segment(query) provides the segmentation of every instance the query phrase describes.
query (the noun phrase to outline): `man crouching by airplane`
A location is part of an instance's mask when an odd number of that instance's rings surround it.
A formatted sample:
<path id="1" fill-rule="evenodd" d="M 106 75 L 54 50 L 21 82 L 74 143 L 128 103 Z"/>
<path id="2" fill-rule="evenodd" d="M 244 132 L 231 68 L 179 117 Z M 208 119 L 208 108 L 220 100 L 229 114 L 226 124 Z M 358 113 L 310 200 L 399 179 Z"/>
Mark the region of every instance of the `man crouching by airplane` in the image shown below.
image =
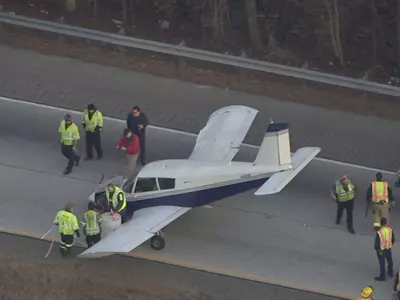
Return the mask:
<path id="1" fill-rule="evenodd" d="M 106 198 L 108 202 L 108 211 L 110 211 L 113 213 L 117 213 L 121 215 L 121 220 L 122 224 L 128 221 L 127 210 L 127 200 L 124 191 L 118 187 L 117 187 L 113 184 L 111 183 L 107 185 L 106 192 Z"/>

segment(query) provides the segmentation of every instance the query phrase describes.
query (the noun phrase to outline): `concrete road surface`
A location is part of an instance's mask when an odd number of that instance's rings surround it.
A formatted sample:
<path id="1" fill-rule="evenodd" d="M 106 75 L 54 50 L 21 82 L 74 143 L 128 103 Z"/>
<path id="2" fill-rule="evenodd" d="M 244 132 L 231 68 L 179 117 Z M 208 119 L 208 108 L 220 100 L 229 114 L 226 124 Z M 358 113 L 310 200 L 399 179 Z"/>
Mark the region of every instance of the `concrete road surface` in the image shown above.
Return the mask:
<path id="1" fill-rule="evenodd" d="M 323 149 L 320 156 L 326 158 L 390 170 L 400 167 L 400 158 L 399 154 L 400 142 L 399 135 L 400 123 L 372 117 L 360 116 L 348 113 L 275 100 L 270 98 L 240 93 L 213 87 L 201 86 L 172 79 L 167 79 L 137 72 L 87 63 L 77 60 L 61 57 L 42 55 L 29 51 L 0 46 L 0 95 L 17 99 L 79 110 L 83 110 L 92 101 L 108 116 L 125 118 L 134 104 L 138 104 L 148 114 L 151 124 L 164 127 L 198 133 L 211 112 L 223 106 L 235 104 L 243 104 L 259 109 L 261 113 L 259 118 L 254 123 L 245 141 L 257 145 L 261 142 L 270 116 L 276 121 L 290 122 L 293 134 L 292 141 L 294 148 L 319 144 Z"/>
<path id="2" fill-rule="evenodd" d="M 56 249 L 44 260 L 44 256 L 49 248 L 49 242 L 36 240 L 7 234 L 0 234 L 0 288 L 2 299 L 13 300 L 27 299 L 27 293 L 31 300 L 53 299 L 100 300 L 120 299 L 129 300 L 163 300 L 167 299 L 182 300 L 255 300 L 263 299 L 286 300 L 343 300 L 338 298 L 267 284 L 225 276 L 217 276 L 211 273 L 140 259 L 135 259 L 128 257 L 115 256 L 106 258 L 100 261 L 96 260 L 62 259 Z M 77 249 L 73 254 L 78 254 L 83 250 Z"/>
<path id="3" fill-rule="evenodd" d="M 195 209 L 166 228 L 167 247 L 162 251 L 158 252 L 149 249 L 148 244 L 141 245 L 132 255 L 222 273 L 311 290 L 356 298 L 362 286 L 373 283 L 377 299 L 389 299 L 393 280 L 376 284 L 372 278 L 378 274 L 378 264 L 373 247 L 373 237 L 370 218 L 364 219 L 365 193 L 368 182 L 374 178 L 375 171 L 362 168 L 315 160 L 277 196 L 257 197 L 247 193 L 218 202 L 210 208 Z M 86 197 L 94 190 L 103 173 L 107 179 L 124 169 L 124 155 L 115 149 L 115 144 L 125 124 L 116 120 L 106 120 L 103 133 L 104 161 L 82 162 L 69 177 L 61 175 L 67 163 L 59 152 L 57 128 L 65 111 L 26 103 L 1 100 L 0 105 L 0 165 L 2 200 L 0 206 L 0 226 L 7 231 L 18 231 L 39 237 L 51 227 L 54 214 L 70 200 L 76 201 L 76 213 L 81 216 L 87 204 Z M 336 206 L 329 197 L 329 190 L 333 181 L 342 173 L 348 173 L 360 190 L 355 209 L 355 236 L 346 232 L 345 225 L 335 226 L 334 222 Z M 166 158 L 187 158 L 196 140 L 194 135 L 153 128 L 148 131 L 148 156 L 150 161 Z M 256 151 L 255 147 L 244 147 L 236 159 L 250 161 L 255 157 Z M 396 209 L 392 213 L 394 230 L 400 226 Z M 395 244 L 393 253 L 396 266 L 400 254 L 399 249 Z M 73 114 L 78 123 L 81 115 Z M 78 147 L 83 150 L 84 142 Z M 55 232 L 50 237 L 58 237 Z"/>

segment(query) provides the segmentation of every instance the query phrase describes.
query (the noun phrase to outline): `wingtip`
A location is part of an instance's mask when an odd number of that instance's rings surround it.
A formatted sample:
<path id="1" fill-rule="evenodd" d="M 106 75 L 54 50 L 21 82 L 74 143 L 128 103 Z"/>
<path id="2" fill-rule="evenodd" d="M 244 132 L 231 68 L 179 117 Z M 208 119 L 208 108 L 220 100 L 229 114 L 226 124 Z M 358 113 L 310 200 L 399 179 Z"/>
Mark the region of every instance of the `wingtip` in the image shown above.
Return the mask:
<path id="1" fill-rule="evenodd" d="M 258 190 L 253 194 L 257 196 L 271 195 L 281 192 L 277 190 L 269 191 L 265 191 L 267 192 L 260 190 Z"/>

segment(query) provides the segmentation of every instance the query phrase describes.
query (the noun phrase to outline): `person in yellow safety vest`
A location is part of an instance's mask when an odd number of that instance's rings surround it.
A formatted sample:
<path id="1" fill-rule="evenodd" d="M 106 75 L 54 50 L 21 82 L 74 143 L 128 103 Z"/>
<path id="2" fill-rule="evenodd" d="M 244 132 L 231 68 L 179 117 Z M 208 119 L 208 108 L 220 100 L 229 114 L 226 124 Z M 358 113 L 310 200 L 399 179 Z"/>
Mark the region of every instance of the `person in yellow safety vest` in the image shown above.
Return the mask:
<path id="1" fill-rule="evenodd" d="M 373 223 L 374 228 L 377 230 L 380 226 L 380 219 L 384 218 L 389 222 L 389 205 L 394 208 L 395 204 L 395 199 L 394 201 L 392 190 L 388 182 L 382 179 L 382 173 L 378 172 L 376 175 L 376 181 L 371 182 L 367 192 L 367 196 L 366 199 L 368 204 L 371 203 L 371 208 Z"/>
<path id="2" fill-rule="evenodd" d="M 57 213 L 53 222 L 58 227 L 61 238 L 60 247 L 60 252 L 63 257 L 66 257 L 70 252 L 74 242 L 74 237 L 75 233 L 78 238 L 80 237 L 78 219 L 73 213 L 73 203 L 68 203 L 63 211 L 62 209 Z"/>
<path id="3" fill-rule="evenodd" d="M 393 266 L 392 253 L 391 249 L 395 241 L 395 236 L 392 228 L 387 225 L 387 220 L 383 217 L 380 222 L 381 226 L 376 234 L 374 247 L 376 251 L 379 260 L 380 270 L 380 276 L 376 277 L 375 276 L 375 280 L 380 281 L 385 281 L 386 277 L 385 270 L 385 260 L 387 260 L 388 266 L 388 270 L 387 274 L 391 277 L 394 277 L 393 270 Z"/>
<path id="4" fill-rule="evenodd" d="M 360 297 L 359 295 L 358 300 L 375 300 L 372 298 L 373 290 L 372 286 L 367 286 L 365 287 L 364 287 L 360 294 Z"/>
<path id="5" fill-rule="evenodd" d="M 59 126 L 59 130 L 61 147 L 61 151 L 63 155 L 68 159 L 68 164 L 65 171 L 64 170 L 64 175 L 71 173 L 74 165 L 79 166 L 80 157 L 77 153 L 77 143 L 80 139 L 80 135 L 78 127 L 72 120 L 72 115 L 66 114 L 64 118 L 61 122 Z"/>
<path id="6" fill-rule="evenodd" d="M 331 193 L 332 197 L 337 204 L 336 224 L 340 224 L 341 219 L 343 215 L 343 211 L 346 210 L 347 224 L 348 231 L 353 234 L 355 233 L 353 226 L 353 216 L 354 200 L 356 196 L 356 191 L 355 187 L 347 175 L 342 175 L 340 180 L 336 180 L 332 187 Z"/>
<path id="7" fill-rule="evenodd" d="M 126 212 L 127 208 L 127 200 L 124 191 L 120 188 L 115 186 L 115 185 L 111 183 L 107 185 L 106 190 L 106 198 L 108 202 L 109 211 L 119 213 L 121 216 L 121 222 L 124 223 L 128 220 L 128 217 Z"/>
<path id="8" fill-rule="evenodd" d="M 101 225 L 102 219 L 101 214 L 95 211 L 95 205 L 93 202 L 89 202 L 88 205 L 88 211 L 84 213 L 84 234 L 86 235 L 86 239 L 87 247 L 89 248 L 100 241 L 101 239 Z"/>
<path id="9" fill-rule="evenodd" d="M 101 159 L 103 155 L 101 144 L 101 131 L 103 127 L 103 116 L 101 112 L 97 109 L 95 105 L 89 104 L 83 114 L 82 120 L 82 124 L 85 130 L 86 136 L 86 156 L 85 160 L 89 160 L 93 159 L 93 146 L 96 150 L 97 154 L 97 159 Z"/>

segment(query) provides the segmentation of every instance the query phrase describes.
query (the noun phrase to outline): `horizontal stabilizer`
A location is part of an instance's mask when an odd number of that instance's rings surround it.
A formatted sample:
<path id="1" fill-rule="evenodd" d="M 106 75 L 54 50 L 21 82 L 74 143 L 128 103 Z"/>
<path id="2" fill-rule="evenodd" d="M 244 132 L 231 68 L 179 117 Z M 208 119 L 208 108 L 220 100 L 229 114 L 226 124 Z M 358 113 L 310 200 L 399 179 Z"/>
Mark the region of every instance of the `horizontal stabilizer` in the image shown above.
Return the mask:
<path id="1" fill-rule="evenodd" d="M 271 194 L 278 193 L 292 180 L 293 180 L 300 171 L 311 162 L 311 161 L 321 150 L 321 148 L 315 147 L 304 147 L 295 152 L 292 156 L 292 169 L 287 170 L 273 174 L 255 193 L 255 195 L 266 195 Z"/>

